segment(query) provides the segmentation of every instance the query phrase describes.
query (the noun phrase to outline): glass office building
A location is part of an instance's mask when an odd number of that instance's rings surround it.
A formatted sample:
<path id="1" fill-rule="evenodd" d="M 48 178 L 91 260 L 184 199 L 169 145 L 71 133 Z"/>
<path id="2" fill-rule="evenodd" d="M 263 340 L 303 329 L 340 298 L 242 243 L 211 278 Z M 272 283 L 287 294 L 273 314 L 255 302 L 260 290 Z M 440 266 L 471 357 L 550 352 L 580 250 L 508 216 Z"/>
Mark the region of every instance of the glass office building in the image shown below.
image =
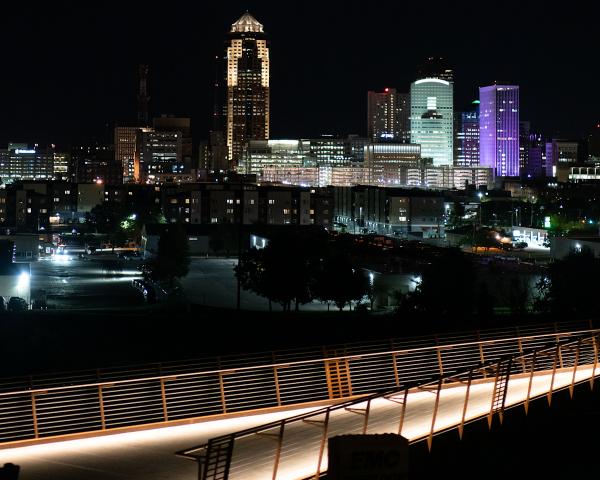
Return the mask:
<path id="1" fill-rule="evenodd" d="M 512 85 L 494 85 L 480 88 L 480 165 L 493 168 L 497 176 L 518 176 L 520 168 L 520 153 L 519 149 L 520 135 L 519 112 L 519 87 Z"/>
<path id="2" fill-rule="evenodd" d="M 448 81 L 436 78 L 424 78 L 411 83 L 410 106 L 411 143 L 421 145 L 421 158 L 432 158 L 434 166 L 453 166 L 453 85 Z"/>

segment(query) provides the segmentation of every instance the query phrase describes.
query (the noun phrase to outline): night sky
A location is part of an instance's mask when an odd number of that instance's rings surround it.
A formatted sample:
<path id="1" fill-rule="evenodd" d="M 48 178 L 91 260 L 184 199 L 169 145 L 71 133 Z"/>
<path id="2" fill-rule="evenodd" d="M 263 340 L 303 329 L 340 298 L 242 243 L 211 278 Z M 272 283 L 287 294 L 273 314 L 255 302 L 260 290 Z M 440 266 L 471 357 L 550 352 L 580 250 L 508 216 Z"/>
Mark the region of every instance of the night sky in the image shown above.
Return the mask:
<path id="1" fill-rule="evenodd" d="M 137 63 L 150 63 L 151 112 L 191 115 L 195 140 L 206 137 L 210 122 L 214 54 L 223 54 L 225 34 L 236 19 L 248 9 L 264 26 L 271 43 L 271 138 L 307 137 L 325 133 L 366 133 L 366 90 L 388 86 L 407 91 L 418 63 L 429 54 L 445 56 L 455 69 L 455 106 L 457 110 L 479 95 L 477 87 L 498 79 L 521 85 L 521 119 L 532 121 L 532 129 L 559 136 L 579 136 L 600 120 L 600 101 L 597 20 L 600 7 L 582 3 L 572 8 L 530 7 L 521 2 L 501 2 L 497 14 L 489 10 L 494 2 L 317 2 L 310 1 L 250 2 L 172 2 L 145 2 L 49 3 L 16 9 L 4 5 L 0 33 L 3 56 L 1 83 L 0 147 L 8 141 L 53 142 L 61 146 L 94 138 L 106 141 L 115 121 L 135 120 Z"/>

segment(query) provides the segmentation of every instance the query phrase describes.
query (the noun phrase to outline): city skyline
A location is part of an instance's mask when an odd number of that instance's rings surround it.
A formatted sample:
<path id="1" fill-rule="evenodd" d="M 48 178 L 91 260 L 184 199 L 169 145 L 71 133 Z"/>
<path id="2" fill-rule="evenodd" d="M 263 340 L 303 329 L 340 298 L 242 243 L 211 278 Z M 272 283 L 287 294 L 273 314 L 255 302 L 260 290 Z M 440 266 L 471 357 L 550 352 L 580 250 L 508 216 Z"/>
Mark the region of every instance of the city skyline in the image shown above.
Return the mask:
<path id="1" fill-rule="evenodd" d="M 181 7 L 163 17 L 149 11 L 141 13 L 125 8 L 116 19 L 99 10 L 45 8 L 7 12 L 6 43 L 13 45 L 15 56 L 14 73 L 3 78 L 4 114 L 0 120 L 0 141 L 78 142 L 94 136 L 110 140 L 114 122 L 136 119 L 138 63 L 149 64 L 150 114 L 167 113 L 192 117 L 194 138 L 207 138 L 212 110 L 211 84 L 214 79 L 214 55 L 222 52 L 223 38 L 232 23 L 248 9 L 265 27 L 271 42 L 271 138 L 309 137 L 324 133 L 366 135 L 366 91 L 392 87 L 404 92 L 415 78 L 418 65 L 429 55 L 445 56 L 455 73 L 455 109 L 459 111 L 477 97 L 477 89 L 497 79 L 520 85 L 523 95 L 521 118 L 531 121 L 533 131 L 543 131 L 558 136 L 580 136 L 597 123 L 594 108 L 578 109 L 578 104 L 595 105 L 598 93 L 587 95 L 575 84 L 595 76 L 594 67 L 586 63 L 580 47 L 588 34 L 586 28 L 578 28 L 578 35 L 561 42 L 534 34 L 559 22 L 565 30 L 571 29 L 568 12 L 561 20 L 547 12 L 521 11 L 520 22 L 511 34 L 500 31 L 500 21 L 491 20 L 487 34 L 474 32 L 472 26 L 478 24 L 476 12 L 441 23 L 441 19 L 453 9 L 442 7 L 434 14 L 438 29 L 427 38 L 414 39 L 415 24 L 402 24 L 402 41 L 414 48 L 395 51 L 380 47 L 398 36 L 398 26 L 391 21 L 402 9 L 389 7 L 390 19 L 379 15 L 377 23 L 366 21 L 377 12 L 350 3 L 343 11 L 326 5 L 318 17 L 309 5 L 296 5 L 295 15 L 284 16 L 283 8 L 233 4 L 205 8 L 203 29 L 194 28 Z M 137 14 L 149 41 L 141 43 L 128 28 Z M 365 35 L 340 35 L 363 18 L 370 26 Z M 299 40 L 294 32 L 308 27 L 315 33 Z M 544 100 L 555 91 L 563 92 L 549 105 Z M 416 7 L 405 7 L 416 19 L 422 12 Z M 36 32 L 45 42 L 31 40 L 27 32 Z M 477 39 L 468 51 L 461 48 L 468 39 Z M 94 35 L 110 25 L 111 35 Z M 550 76 L 545 67 L 551 59 L 555 67 Z M 526 23 L 534 12 L 541 21 Z M 442 36 L 449 42 L 440 46 Z"/>

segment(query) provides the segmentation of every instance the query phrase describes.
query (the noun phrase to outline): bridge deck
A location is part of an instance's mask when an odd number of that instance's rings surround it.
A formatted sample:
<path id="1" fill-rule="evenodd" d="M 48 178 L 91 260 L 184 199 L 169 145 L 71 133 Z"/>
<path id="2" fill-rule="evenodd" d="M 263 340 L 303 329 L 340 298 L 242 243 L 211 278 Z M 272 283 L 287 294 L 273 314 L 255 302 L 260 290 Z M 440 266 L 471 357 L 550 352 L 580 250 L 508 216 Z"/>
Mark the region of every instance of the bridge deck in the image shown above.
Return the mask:
<path id="1" fill-rule="evenodd" d="M 197 478 L 197 467 L 194 462 L 173 456 L 173 452 L 221 435 L 306 412 L 311 409 L 298 410 L 210 421 L 195 424 L 55 443 L 0 450 L 0 464 L 11 462 L 21 465 L 21 480 L 59 479 L 64 480 L 119 480 L 137 478 L 148 480 L 192 480 Z M 299 422 L 288 428 L 283 442 L 277 479 L 298 479 L 314 474 L 322 435 L 322 429 L 313 423 Z M 277 444 L 269 436 L 253 435 L 236 440 L 229 479 L 271 479 Z M 430 433 L 436 394 L 428 391 L 412 391 L 408 396 L 402 434 L 412 440 L 425 437 Z M 461 385 L 442 389 L 434 430 L 441 431 L 457 425 L 462 417 L 466 387 Z M 401 405 L 385 399 L 372 401 L 368 433 L 398 433 Z M 466 416 L 467 420 L 481 417 L 489 412 L 494 381 L 472 384 Z M 328 436 L 355 431 L 360 434 L 362 416 L 344 410 L 333 413 L 329 423 Z M 506 402 L 507 407 L 523 402 L 527 396 L 529 378 L 510 378 Z M 548 392 L 552 376 L 550 372 L 535 373 L 532 384 L 531 398 Z M 566 369 L 555 373 L 554 390 L 569 386 L 573 379 L 572 370 Z M 593 370 L 592 365 L 579 365 L 575 381 L 580 382 L 590 378 Z M 326 470 L 326 457 L 325 453 L 321 470 Z"/>

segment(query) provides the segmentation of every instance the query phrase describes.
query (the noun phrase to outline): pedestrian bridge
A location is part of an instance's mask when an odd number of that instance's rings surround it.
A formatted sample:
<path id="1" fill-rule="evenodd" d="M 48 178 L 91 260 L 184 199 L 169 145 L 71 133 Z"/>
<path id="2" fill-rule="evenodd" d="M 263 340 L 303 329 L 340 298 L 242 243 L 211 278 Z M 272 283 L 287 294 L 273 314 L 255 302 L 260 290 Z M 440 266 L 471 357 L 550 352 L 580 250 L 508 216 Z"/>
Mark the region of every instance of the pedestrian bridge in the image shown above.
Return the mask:
<path id="1" fill-rule="evenodd" d="M 93 445 L 106 452 L 106 444 L 120 436 L 105 437 L 99 444 L 97 436 L 143 429 L 151 430 L 128 435 L 156 432 L 151 437 L 137 437 L 141 443 L 150 441 L 153 447 L 134 454 L 157 464 L 156 478 L 247 479 L 293 479 L 316 478 L 327 469 L 327 437 L 352 433 L 399 433 L 413 442 L 425 440 L 430 446 L 435 435 L 456 427 L 461 435 L 465 424 L 485 417 L 490 424 L 502 418 L 506 409 L 522 404 L 526 409 L 533 398 L 552 398 L 552 393 L 588 381 L 592 383 L 597 374 L 599 330 L 590 324 L 569 323 L 509 329 L 338 346 L 315 350 L 298 350 L 251 357 L 218 359 L 218 368 L 201 368 L 198 363 L 157 366 L 158 374 L 129 378 L 126 371 L 104 373 L 104 381 L 90 382 L 88 374 L 34 380 L 43 386 L 0 391 L 1 460 L 19 462 L 27 448 L 61 448 L 34 444 L 87 437 L 89 455 L 81 459 L 87 478 L 99 463 Z M 195 427 L 195 437 L 186 437 L 189 446 L 196 437 L 201 445 L 185 448 L 167 438 L 160 443 L 161 433 L 175 429 L 156 429 L 169 426 L 181 429 Z M 185 475 L 173 474 L 173 459 L 184 465 Z M 196 464 L 172 456 L 176 444 L 179 456 L 193 460 Z M 114 470 L 114 478 L 136 478 Z M 64 468 L 66 461 L 54 456 L 52 461 Z M 168 455 L 169 461 L 155 462 Z M 154 478 L 145 471 L 144 478 Z"/>

